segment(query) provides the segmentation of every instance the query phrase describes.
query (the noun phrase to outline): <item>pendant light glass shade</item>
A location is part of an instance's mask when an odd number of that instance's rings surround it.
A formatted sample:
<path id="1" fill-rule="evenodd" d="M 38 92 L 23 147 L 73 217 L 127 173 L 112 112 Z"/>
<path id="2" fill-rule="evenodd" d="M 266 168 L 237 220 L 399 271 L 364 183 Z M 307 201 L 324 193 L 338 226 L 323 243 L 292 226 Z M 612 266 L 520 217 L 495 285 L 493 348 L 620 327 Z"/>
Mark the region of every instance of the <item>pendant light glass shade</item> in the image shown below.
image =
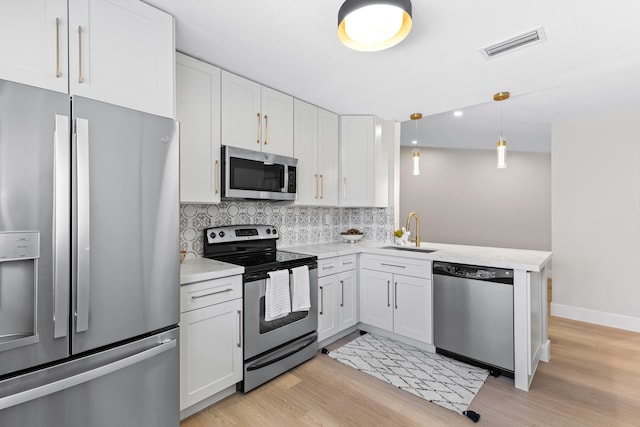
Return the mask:
<path id="1" fill-rule="evenodd" d="M 418 147 L 414 147 L 412 151 L 413 167 L 413 175 L 416 176 L 420 175 L 420 150 Z M 418 144 L 418 127 L 417 129 L 418 122 L 422 117 L 422 113 L 414 113 L 410 115 L 410 119 L 415 123 L 415 138 L 412 142 L 412 144 Z"/>
<path id="2" fill-rule="evenodd" d="M 341 7 L 338 14 L 338 38 L 346 46 L 357 51 L 377 51 L 386 49 L 397 44 L 405 38 L 411 30 L 412 22 L 412 8 L 410 0 L 346 0 Z"/>
<path id="3" fill-rule="evenodd" d="M 498 169 L 502 169 L 507 167 L 506 162 L 506 141 L 501 137 L 497 143 L 497 167 Z"/>
<path id="4" fill-rule="evenodd" d="M 510 97 L 510 93 L 505 91 L 494 94 L 493 100 L 496 101 L 501 102 L 500 107 L 500 136 L 496 146 L 497 154 L 497 169 L 503 169 L 507 167 L 506 162 L 506 141 L 503 137 L 502 130 L 503 121 L 502 106 L 502 102 Z"/>
<path id="5" fill-rule="evenodd" d="M 420 156 L 420 149 L 416 147 L 417 148 L 413 148 L 412 154 L 413 162 L 413 175 L 415 176 L 420 175 L 420 168 L 419 164 Z"/>

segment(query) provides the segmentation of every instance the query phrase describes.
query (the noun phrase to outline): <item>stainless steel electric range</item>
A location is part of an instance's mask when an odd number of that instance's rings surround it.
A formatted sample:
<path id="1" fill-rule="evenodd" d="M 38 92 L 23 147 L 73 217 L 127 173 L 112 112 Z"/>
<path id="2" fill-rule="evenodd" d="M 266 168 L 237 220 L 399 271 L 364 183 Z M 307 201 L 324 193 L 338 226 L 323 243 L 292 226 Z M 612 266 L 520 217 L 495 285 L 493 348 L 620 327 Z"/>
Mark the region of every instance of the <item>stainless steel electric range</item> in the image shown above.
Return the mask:
<path id="1" fill-rule="evenodd" d="M 243 309 L 244 367 L 243 381 L 237 386 L 240 391 L 247 392 L 315 356 L 318 348 L 317 335 L 318 314 L 317 307 L 317 260 L 316 256 L 276 250 L 276 242 L 279 237 L 277 229 L 270 225 L 236 225 L 210 228 L 204 230 L 204 257 L 242 266 L 246 269 L 243 278 Z M 269 272 L 294 268 L 305 265 L 309 268 L 309 276 L 311 308 L 307 311 L 295 311 L 286 316 L 270 321 L 265 321 L 265 289 Z"/>

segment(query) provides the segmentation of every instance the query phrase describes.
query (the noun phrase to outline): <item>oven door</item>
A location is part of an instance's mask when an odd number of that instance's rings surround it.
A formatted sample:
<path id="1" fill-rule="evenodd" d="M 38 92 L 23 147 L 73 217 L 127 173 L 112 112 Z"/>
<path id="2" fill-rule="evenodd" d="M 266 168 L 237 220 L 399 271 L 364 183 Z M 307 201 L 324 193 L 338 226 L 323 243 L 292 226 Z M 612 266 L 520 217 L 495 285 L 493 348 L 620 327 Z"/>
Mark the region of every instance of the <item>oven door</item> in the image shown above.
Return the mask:
<path id="1" fill-rule="evenodd" d="M 311 307 L 309 311 L 293 312 L 287 316 L 271 321 L 265 321 L 265 301 L 266 279 L 244 282 L 244 359 L 248 360 L 252 358 L 317 330 L 318 319 L 317 300 L 317 267 L 309 270 L 310 293 Z"/>

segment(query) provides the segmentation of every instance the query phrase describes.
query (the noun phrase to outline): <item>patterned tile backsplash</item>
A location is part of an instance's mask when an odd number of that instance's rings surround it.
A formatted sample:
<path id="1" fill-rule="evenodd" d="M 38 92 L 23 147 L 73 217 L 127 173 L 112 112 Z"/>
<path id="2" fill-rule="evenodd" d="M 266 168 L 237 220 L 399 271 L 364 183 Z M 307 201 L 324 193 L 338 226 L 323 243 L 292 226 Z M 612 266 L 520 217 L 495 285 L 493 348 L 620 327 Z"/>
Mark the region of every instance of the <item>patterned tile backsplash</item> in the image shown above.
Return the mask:
<path id="1" fill-rule="evenodd" d="M 245 224 L 265 224 L 277 226 L 280 234 L 278 246 L 286 246 L 339 241 L 341 232 L 351 228 L 356 228 L 364 232 L 363 240 L 372 240 L 393 243 L 393 208 L 339 208 L 303 207 L 271 202 L 231 201 L 213 205 L 185 204 L 180 205 L 180 250 L 187 250 L 187 259 L 202 256 L 203 248 L 203 229 L 215 226 Z"/>

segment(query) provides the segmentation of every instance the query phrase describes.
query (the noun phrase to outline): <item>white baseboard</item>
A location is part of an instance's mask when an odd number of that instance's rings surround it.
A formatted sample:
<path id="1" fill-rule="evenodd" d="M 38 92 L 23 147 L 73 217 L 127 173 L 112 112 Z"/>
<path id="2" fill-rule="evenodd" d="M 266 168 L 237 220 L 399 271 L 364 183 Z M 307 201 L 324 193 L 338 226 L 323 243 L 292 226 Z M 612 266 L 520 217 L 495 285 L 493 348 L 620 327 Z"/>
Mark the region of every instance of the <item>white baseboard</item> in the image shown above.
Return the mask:
<path id="1" fill-rule="evenodd" d="M 629 316 L 616 314 L 570 306 L 558 304 L 551 302 L 551 315 L 584 322 L 636 332 L 640 332 L 640 318 Z"/>

